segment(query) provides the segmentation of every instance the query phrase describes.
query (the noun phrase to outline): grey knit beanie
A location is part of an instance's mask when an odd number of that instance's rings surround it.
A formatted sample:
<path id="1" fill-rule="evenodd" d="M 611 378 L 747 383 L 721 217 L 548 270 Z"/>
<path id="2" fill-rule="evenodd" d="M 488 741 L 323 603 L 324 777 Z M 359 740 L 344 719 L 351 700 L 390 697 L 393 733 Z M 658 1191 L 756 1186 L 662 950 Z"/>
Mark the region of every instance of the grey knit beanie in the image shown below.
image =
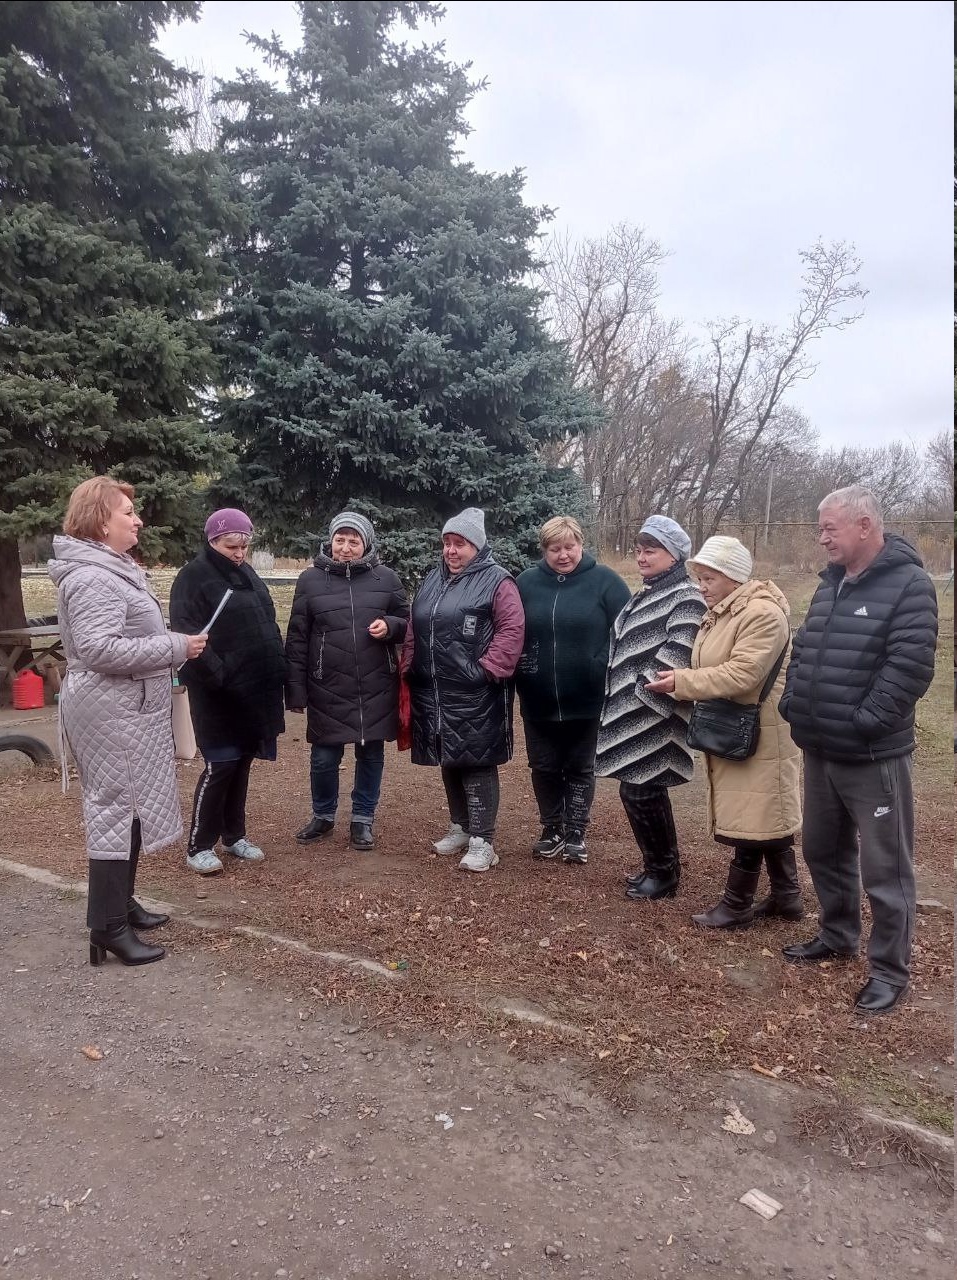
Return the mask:
<path id="1" fill-rule="evenodd" d="M 443 535 L 450 533 L 457 534 L 464 538 L 480 550 L 486 545 L 487 541 L 485 530 L 485 512 L 481 509 L 470 506 L 448 520 L 442 530 Z"/>
<path id="2" fill-rule="evenodd" d="M 692 549 L 691 538 L 678 522 L 664 515 L 655 514 L 646 519 L 639 532 L 653 537 L 678 561 L 686 560 Z"/>
<path id="3" fill-rule="evenodd" d="M 364 544 L 365 551 L 368 552 L 374 543 L 375 535 L 372 523 L 365 517 L 355 512 L 349 511 L 343 511 L 333 517 L 330 523 L 329 531 L 330 541 L 335 534 L 344 529 L 349 529 L 358 533 Z"/>

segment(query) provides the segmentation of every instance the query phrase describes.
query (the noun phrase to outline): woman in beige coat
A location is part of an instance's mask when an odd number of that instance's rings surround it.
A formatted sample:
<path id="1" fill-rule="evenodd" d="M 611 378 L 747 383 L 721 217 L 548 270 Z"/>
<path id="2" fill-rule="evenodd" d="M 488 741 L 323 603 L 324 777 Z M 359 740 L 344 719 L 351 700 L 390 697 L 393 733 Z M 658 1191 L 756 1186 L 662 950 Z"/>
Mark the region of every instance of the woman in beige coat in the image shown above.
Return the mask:
<path id="1" fill-rule="evenodd" d="M 710 911 L 693 917 L 697 925 L 712 928 L 747 927 L 755 917 L 779 916 L 798 920 L 803 913 L 793 845 L 794 833 L 801 827 L 799 753 L 777 708 L 785 680 L 786 654 L 775 683 L 760 710 L 760 735 L 756 754 L 742 762 L 706 755 L 709 826 L 714 839 L 735 849 L 722 899 Z M 689 563 L 708 607 L 692 652 L 691 669 L 662 672 L 648 687 L 688 702 L 722 698 L 755 705 L 766 679 L 790 642 L 789 604 L 776 584 L 752 579 L 752 558 L 746 547 L 734 537 L 711 537 Z M 772 892 L 764 902 L 753 906 L 763 860 L 767 865 Z"/>

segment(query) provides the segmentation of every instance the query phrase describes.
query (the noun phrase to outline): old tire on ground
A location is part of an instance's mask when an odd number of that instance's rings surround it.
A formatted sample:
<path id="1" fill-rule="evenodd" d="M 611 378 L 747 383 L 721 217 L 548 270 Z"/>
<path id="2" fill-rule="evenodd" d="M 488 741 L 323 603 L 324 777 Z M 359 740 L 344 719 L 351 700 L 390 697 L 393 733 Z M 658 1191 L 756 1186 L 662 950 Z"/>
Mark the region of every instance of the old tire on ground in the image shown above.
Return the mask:
<path id="1" fill-rule="evenodd" d="M 35 765 L 53 765 L 55 761 L 54 754 L 48 745 L 39 739 L 28 735 L 20 734 L 0 734 L 0 751 L 18 751 L 28 756 Z"/>

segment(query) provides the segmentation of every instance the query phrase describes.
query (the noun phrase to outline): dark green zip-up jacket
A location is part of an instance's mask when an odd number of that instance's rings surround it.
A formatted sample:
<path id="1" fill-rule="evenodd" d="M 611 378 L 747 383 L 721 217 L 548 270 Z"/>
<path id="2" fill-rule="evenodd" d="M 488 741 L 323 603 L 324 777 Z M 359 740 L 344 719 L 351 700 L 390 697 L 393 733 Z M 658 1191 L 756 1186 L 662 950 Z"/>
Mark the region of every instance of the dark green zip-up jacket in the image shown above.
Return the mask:
<path id="1" fill-rule="evenodd" d="M 621 577 L 586 553 L 572 574 L 556 574 L 543 560 L 517 577 L 517 583 L 525 611 L 526 624 L 525 647 L 515 676 L 523 718 L 535 721 L 555 721 L 597 719 L 602 709 L 611 630 L 616 617 L 633 594 Z"/>

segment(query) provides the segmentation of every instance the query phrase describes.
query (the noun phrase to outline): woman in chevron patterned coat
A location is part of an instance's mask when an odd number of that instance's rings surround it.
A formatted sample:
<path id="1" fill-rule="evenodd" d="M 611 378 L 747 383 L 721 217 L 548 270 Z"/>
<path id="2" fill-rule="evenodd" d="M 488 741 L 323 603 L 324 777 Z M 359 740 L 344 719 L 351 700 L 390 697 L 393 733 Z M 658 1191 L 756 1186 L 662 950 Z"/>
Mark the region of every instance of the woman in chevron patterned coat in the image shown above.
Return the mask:
<path id="1" fill-rule="evenodd" d="M 685 562 L 691 550 L 691 538 L 677 522 L 660 514 L 647 518 L 637 538 L 636 560 L 644 583 L 618 616 L 613 628 L 605 697 L 598 737 L 596 774 L 618 778 L 623 806 L 643 857 L 643 869 L 628 878 L 627 896 L 634 900 L 674 897 L 680 880 L 680 856 L 668 788 L 691 780 L 694 760 L 687 745 L 687 725 L 692 705 L 645 688 L 659 670 L 689 668 L 692 649 L 706 606 L 698 586 L 690 579 Z"/>

